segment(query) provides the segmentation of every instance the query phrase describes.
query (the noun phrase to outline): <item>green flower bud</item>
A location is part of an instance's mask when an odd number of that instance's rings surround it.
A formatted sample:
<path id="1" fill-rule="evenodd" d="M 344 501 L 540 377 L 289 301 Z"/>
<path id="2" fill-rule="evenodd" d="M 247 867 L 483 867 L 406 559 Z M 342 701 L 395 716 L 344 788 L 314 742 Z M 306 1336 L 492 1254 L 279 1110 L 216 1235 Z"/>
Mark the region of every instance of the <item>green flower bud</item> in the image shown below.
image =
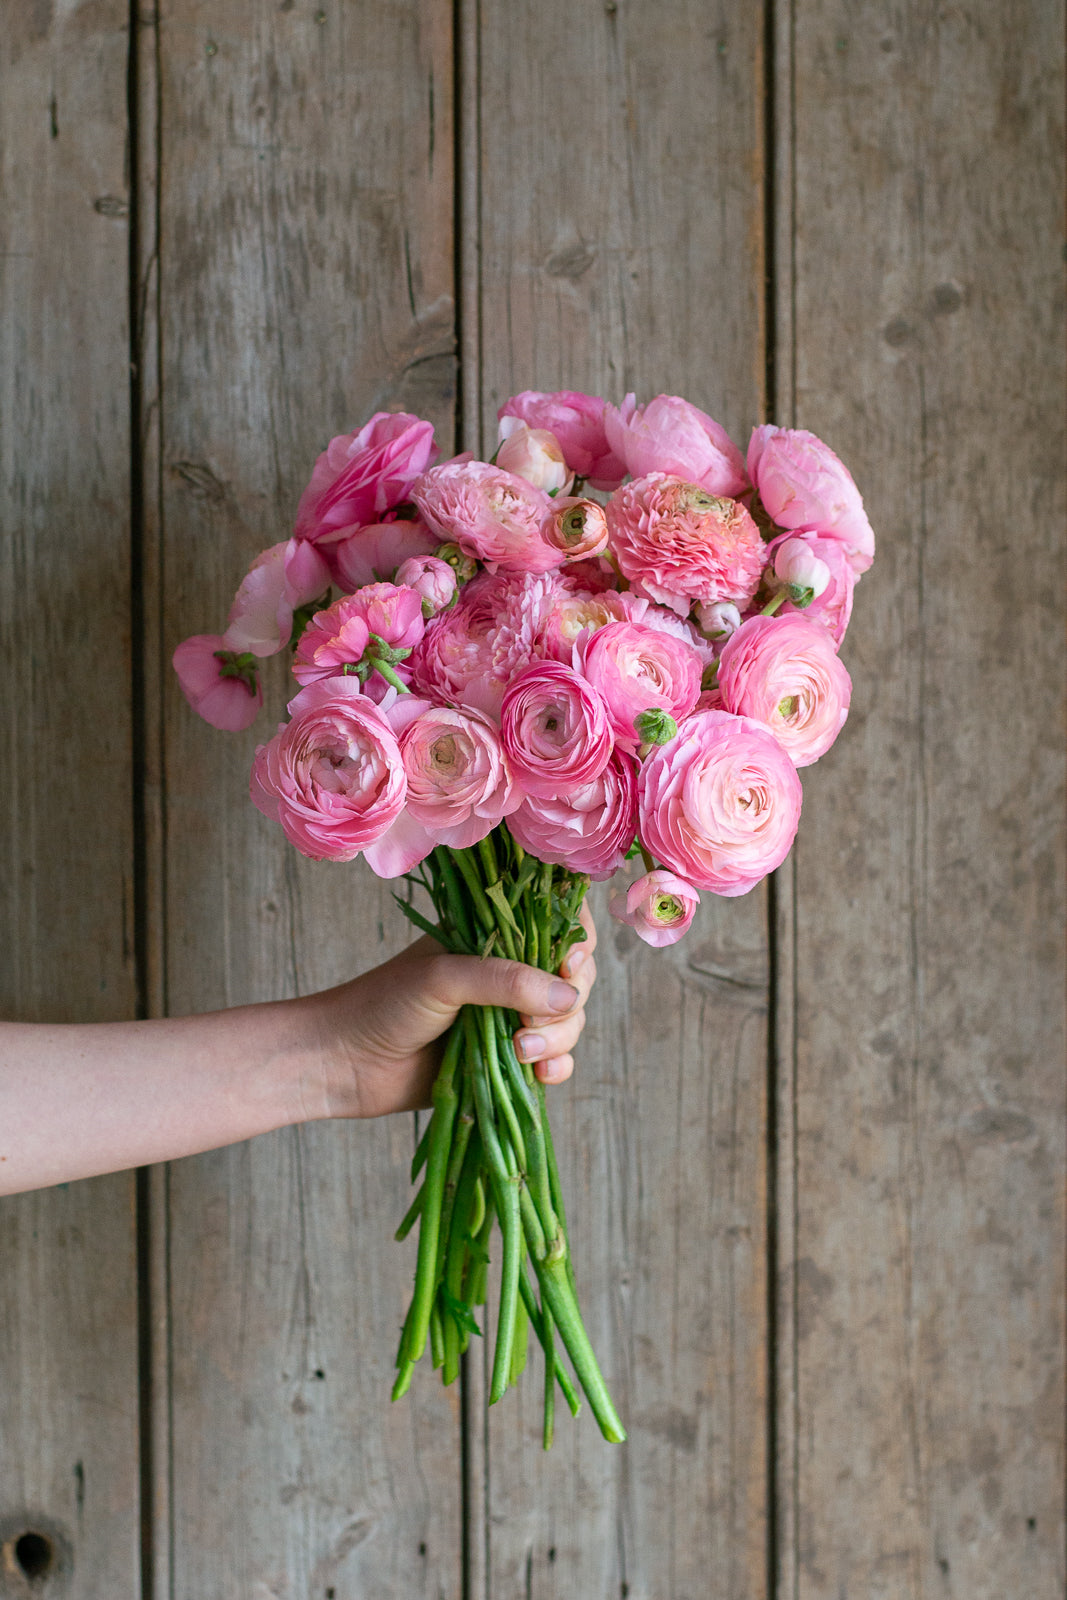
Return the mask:
<path id="1" fill-rule="evenodd" d="M 645 745 L 664 745 L 676 736 L 678 729 L 675 719 L 667 712 L 659 708 L 653 708 L 638 714 L 633 723 L 640 742 Z"/>

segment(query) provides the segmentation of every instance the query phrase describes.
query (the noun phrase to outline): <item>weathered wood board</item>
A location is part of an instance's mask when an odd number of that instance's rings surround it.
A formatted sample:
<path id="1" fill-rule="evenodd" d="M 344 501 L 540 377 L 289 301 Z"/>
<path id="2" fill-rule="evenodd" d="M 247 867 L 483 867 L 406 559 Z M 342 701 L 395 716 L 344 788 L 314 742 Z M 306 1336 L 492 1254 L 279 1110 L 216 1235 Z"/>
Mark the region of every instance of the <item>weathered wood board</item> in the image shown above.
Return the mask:
<path id="1" fill-rule="evenodd" d="M 132 752 L 130 683 L 129 348 L 127 317 L 126 6 L 110 0 L 96 6 L 8 7 L 0 34 L 0 648 L 3 706 L 0 1016 L 29 1020 L 110 1020 L 134 1015 Z M 26 1571 L 47 1574 L 69 1596 L 136 1595 L 140 1562 L 136 1250 L 132 1176 L 120 1175 L 0 1201 L 0 1594 L 23 1594 Z"/>

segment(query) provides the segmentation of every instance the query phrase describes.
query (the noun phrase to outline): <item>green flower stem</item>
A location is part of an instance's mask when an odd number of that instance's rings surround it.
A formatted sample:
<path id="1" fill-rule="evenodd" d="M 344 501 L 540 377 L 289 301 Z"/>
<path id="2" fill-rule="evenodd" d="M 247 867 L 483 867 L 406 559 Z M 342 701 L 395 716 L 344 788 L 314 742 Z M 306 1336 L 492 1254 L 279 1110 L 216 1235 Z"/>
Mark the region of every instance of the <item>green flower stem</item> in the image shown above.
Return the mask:
<path id="1" fill-rule="evenodd" d="M 412 1160 L 410 1175 L 410 1180 L 413 1184 L 417 1179 L 425 1163 L 428 1154 L 432 1124 L 432 1118 L 427 1121 L 426 1126 L 420 1138 Z"/>
<path id="2" fill-rule="evenodd" d="M 480 1007 L 479 1023 L 481 1029 L 485 1062 L 496 1105 L 506 1124 L 519 1171 L 527 1171 L 527 1157 L 525 1143 L 516 1113 L 502 1073 L 497 1047 L 497 1031 L 494 1007 Z"/>
<path id="3" fill-rule="evenodd" d="M 482 1053 L 478 1022 L 471 1015 L 472 1008 L 465 1007 L 468 1043 L 475 1061 L 474 1072 L 475 1099 L 479 1129 L 489 1162 L 503 1239 L 503 1253 L 500 1297 L 489 1404 L 497 1402 L 506 1390 L 510 1366 L 521 1259 L 522 1229 L 520 1215 L 520 1185 L 518 1169 L 510 1144 L 502 1143 L 495 1123 L 489 1078 Z"/>
<path id="4" fill-rule="evenodd" d="M 447 1248 L 447 1262 L 443 1281 L 446 1292 L 455 1301 L 461 1301 L 463 1296 L 463 1282 L 467 1264 L 468 1219 L 475 1187 L 481 1168 L 481 1144 L 475 1139 L 468 1146 L 452 1215 Z M 460 1330 L 455 1317 L 448 1313 L 446 1301 L 445 1330 L 445 1350 L 443 1380 L 446 1386 L 458 1376 L 461 1350 Z"/>
<path id="5" fill-rule="evenodd" d="M 789 598 L 787 589 L 783 588 L 774 595 L 761 610 L 760 614 L 764 616 L 773 616 L 785 601 Z"/>
<path id="6" fill-rule="evenodd" d="M 524 1272 L 520 1280 L 520 1290 L 531 1325 L 546 1355 L 549 1367 L 554 1373 L 572 1415 L 577 1417 L 581 1408 L 581 1401 L 568 1372 L 556 1351 L 551 1319 L 546 1307 L 539 1308 L 530 1282 Z"/>
<path id="7" fill-rule="evenodd" d="M 452 854 L 444 846 L 436 846 L 432 854 L 441 876 L 453 925 L 464 942 L 467 952 L 473 952 L 477 944 L 470 920 L 464 895 L 456 871 Z"/>
<path id="8" fill-rule="evenodd" d="M 469 852 L 463 850 L 454 852 L 452 858 L 464 879 L 472 900 L 477 918 L 485 933 L 493 932 L 496 925 L 496 920 Z"/>
<path id="9" fill-rule="evenodd" d="M 545 1370 L 543 1416 L 543 1449 L 547 1452 L 551 1447 L 554 1436 L 555 1395 L 555 1372 L 556 1364 L 554 1334 L 552 1317 L 546 1306 L 543 1321 L 543 1345 L 545 1356 Z"/>
<path id="10" fill-rule="evenodd" d="M 409 686 L 401 679 L 392 666 L 378 657 L 372 657 L 373 670 L 400 692 L 406 694 L 410 692 Z"/>
<path id="11" fill-rule="evenodd" d="M 453 1128 L 452 1140 L 442 1197 L 438 1239 L 438 1258 L 435 1282 L 440 1282 L 445 1273 L 444 1253 L 450 1234 L 451 1219 L 469 1142 L 475 1123 L 473 1104 L 473 1083 L 469 1070 L 464 1070 L 458 1115 Z M 453 1028 L 459 1033 L 462 1047 L 462 1024 L 457 1021 Z"/>
<path id="12" fill-rule="evenodd" d="M 626 1432 L 613 1404 L 582 1322 L 566 1270 L 565 1260 L 560 1259 L 549 1265 L 534 1260 L 543 1300 L 557 1327 L 604 1437 L 611 1442 L 623 1442 L 626 1438 Z"/>
<path id="13" fill-rule="evenodd" d="M 515 1325 L 508 1376 L 508 1385 L 516 1384 L 525 1369 L 528 1353 L 529 1317 L 520 1292 L 516 1306 Z M 524 1273 L 522 1265 L 520 1265 L 520 1283 Z"/>
<path id="14" fill-rule="evenodd" d="M 397 1242 L 404 1241 L 421 1212 L 425 1196 L 425 1188 L 421 1186 L 408 1211 L 393 1236 Z"/>
<path id="15" fill-rule="evenodd" d="M 498 1053 L 503 1059 L 505 1071 L 509 1082 L 535 1129 L 540 1127 L 544 1107 L 538 1101 L 531 1083 L 532 1072 L 520 1065 L 515 1050 L 508 1014 L 501 1008 L 494 1008 L 497 1033 Z"/>
<path id="16" fill-rule="evenodd" d="M 432 1362 L 433 1367 L 436 1371 L 443 1366 L 445 1355 L 444 1330 L 441 1314 L 436 1302 L 432 1308 L 429 1322 Z"/>

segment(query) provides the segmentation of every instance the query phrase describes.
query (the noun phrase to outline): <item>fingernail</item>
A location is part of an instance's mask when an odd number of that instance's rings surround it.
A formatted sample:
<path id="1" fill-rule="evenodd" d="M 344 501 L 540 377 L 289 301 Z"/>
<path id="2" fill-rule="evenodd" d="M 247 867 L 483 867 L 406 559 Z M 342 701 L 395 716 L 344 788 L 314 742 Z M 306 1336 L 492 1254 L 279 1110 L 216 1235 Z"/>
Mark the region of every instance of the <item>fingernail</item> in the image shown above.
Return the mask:
<path id="1" fill-rule="evenodd" d="M 566 960 L 566 971 L 568 976 L 572 976 L 586 960 L 587 952 L 581 949 L 576 949 L 569 954 Z"/>
<path id="2" fill-rule="evenodd" d="M 554 980 L 550 987 L 548 994 L 549 1003 L 553 1010 L 561 1012 L 570 1011 L 578 1002 L 578 992 L 573 986 L 560 980 Z"/>
<path id="3" fill-rule="evenodd" d="M 520 1052 L 524 1059 L 529 1060 L 539 1059 L 544 1053 L 546 1049 L 546 1042 L 543 1036 L 535 1033 L 524 1033 L 519 1036 L 519 1042 Z"/>

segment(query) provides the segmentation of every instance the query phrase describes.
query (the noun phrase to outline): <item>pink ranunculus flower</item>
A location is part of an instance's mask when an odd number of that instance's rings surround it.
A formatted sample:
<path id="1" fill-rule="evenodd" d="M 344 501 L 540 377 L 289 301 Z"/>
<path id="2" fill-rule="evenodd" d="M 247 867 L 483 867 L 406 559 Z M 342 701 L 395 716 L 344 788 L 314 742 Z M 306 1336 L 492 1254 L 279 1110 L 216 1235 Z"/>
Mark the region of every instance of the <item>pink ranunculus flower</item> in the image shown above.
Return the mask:
<path id="1" fill-rule="evenodd" d="M 599 775 L 588 783 L 563 787 L 557 796 L 529 796 L 508 819 L 508 829 L 520 844 L 539 860 L 587 874 L 596 881 L 607 881 L 623 863 L 635 836 L 637 817 L 637 783 L 633 759 L 615 750 Z"/>
<path id="2" fill-rule="evenodd" d="M 495 460 L 499 469 L 521 477 L 535 487 L 549 493 L 563 491 L 569 488 L 574 475 L 566 464 L 560 443 L 548 429 L 532 429 L 518 418 L 505 417 L 500 420 L 500 443 Z"/>
<path id="3" fill-rule="evenodd" d="M 233 651 L 223 636 L 201 635 L 188 638 L 175 648 L 172 660 L 184 696 L 197 714 L 212 726 L 225 731 L 242 731 L 251 725 L 262 706 L 263 698 L 254 659 L 250 653 Z"/>
<path id="4" fill-rule="evenodd" d="M 699 893 L 694 887 L 672 872 L 657 868 L 636 880 L 626 890 L 613 893 L 609 901 L 609 913 L 615 919 L 631 927 L 646 944 L 658 948 L 675 944 L 688 930 L 699 902 Z"/>
<path id="5" fill-rule="evenodd" d="M 488 718 L 477 712 L 431 707 L 406 727 L 399 741 L 408 783 L 407 810 L 435 842 L 454 848 L 467 848 L 487 836 L 493 827 L 522 803 L 522 793 L 514 786 L 498 733 Z"/>
<path id="6" fill-rule="evenodd" d="M 727 642 L 720 657 L 718 684 L 726 711 L 754 719 L 768 727 L 798 768 L 812 764 L 831 747 L 847 716 L 852 683 L 827 630 L 800 614 L 750 617 Z"/>
<path id="7" fill-rule="evenodd" d="M 541 538 L 540 527 L 552 503 L 548 495 L 518 476 L 477 460 L 443 464 L 424 474 L 412 488 L 412 497 L 425 521 L 443 540 L 455 542 L 463 552 L 484 562 L 492 570 L 543 572 L 558 566 L 563 558 Z"/>
<path id="8" fill-rule="evenodd" d="M 617 744 L 635 755 L 641 742 L 633 721 L 641 713 L 655 708 L 665 711 L 679 721 L 691 712 L 700 694 L 702 662 L 693 648 L 670 634 L 629 622 L 616 622 L 595 631 L 578 649 L 582 672 L 603 697 Z"/>
<path id="9" fill-rule="evenodd" d="M 788 530 L 804 529 L 838 540 L 844 547 L 857 577 L 870 566 L 874 556 L 874 536 L 858 490 L 848 470 L 831 449 L 812 433 L 765 424 L 754 429 L 748 448 L 748 471 L 765 510 L 778 527 Z"/>
<path id="10" fill-rule="evenodd" d="M 604 417 L 608 441 L 634 478 L 642 478 L 654 472 L 676 476 L 705 489 L 714 496 L 736 498 L 750 489 L 742 454 L 719 423 L 686 400 L 676 396 L 661 395 L 639 408 L 633 394 L 628 394 L 621 407 L 608 406 Z"/>
<path id="11" fill-rule="evenodd" d="M 609 543 L 622 572 L 639 592 L 670 607 L 681 616 L 687 616 L 692 601 L 728 601 L 743 607 L 756 592 L 766 560 L 765 546 L 756 525 L 746 508 L 736 500 L 718 497 L 684 479 L 654 471 L 618 489 L 608 502 Z"/>
<path id="12" fill-rule="evenodd" d="M 727 897 L 745 894 L 785 859 L 798 827 L 802 796 L 799 777 L 785 750 L 762 723 L 713 709 L 688 717 L 673 741 L 652 751 L 639 774 L 639 829 L 642 842 L 659 861 L 695 887 Z"/>
<path id="13" fill-rule="evenodd" d="M 607 519 L 604 509 L 597 502 L 580 497 L 556 497 L 541 529 L 543 536 L 550 546 L 559 551 L 565 561 L 569 562 L 597 556 L 606 549 L 608 537 Z"/>
<path id="14" fill-rule="evenodd" d="M 826 628 L 835 644 L 839 649 L 851 616 L 855 584 L 858 580 L 843 544 L 835 539 L 805 531 L 782 535 L 768 544 L 767 553 L 779 579 L 783 574 L 779 572 L 781 552 L 788 547 L 799 546 L 810 552 L 811 558 L 818 561 L 827 574 L 827 581 L 807 606 L 800 607 L 787 599 L 777 614 L 783 616 L 800 612 L 809 620 Z M 811 569 L 802 566 L 795 560 L 790 560 L 787 571 L 802 573 Z"/>
<path id="15" fill-rule="evenodd" d="M 549 797 L 590 783 L 602 772 L 610 757 L 613 743 L 607 708 L 600 694 L 574 670 L 553 660 L 532 664 L 514 677 L 504 694 L 501 711 L 501 736 L 511 768 L 527 796 Z"/>
<path id="16" fill-rule="evenodd" d="M 322 548 L 328 557 L 338 585 L 348 594 L 372 582 L 393 580 L 398 569 L 407 559 L 431 556 L 440 542 L 421 521 L 397 519 L 390 522 L 354 528 L 346 532 L 335 542 Z"/>
<path id="17" fill-rule="evenodd" d="M 428 619 L 453 603 L 457 595 L 458 583 L 456 572 L 448 563 L 434 556 L 409 557 L 400 565 L 395 574 L 397 584 L 411 589 L 420 595 L 424 617 Z"/>
<path id="18" fill-rule="evenodd" d="M 308 685 L 290 704 L 292 719 L 271 741 L 257 750 L 251 781 L 251 799 L 264 814 L 278 821 L 295 848 L 315 859 L 350 860 L 382 838 L 402 814 L 408 786 L 397 739 L 384 712 L 361 692 L 357 680 L 340 676 Z"/>
<path id="19" fill-rule="evenodd" d="M 224 638 L 228 649 L 264 657 L 277 654 L 291 637 L 294 610 L 324 596 L 330 585 L 330 569 L 317 549 L 305 541 L 293 538 L 273 545 L 259 554 L 239 587 L 230 610 Z"/>
<path id="20" fill-rule="evenodd" d="M 437 704 L 453 704 L 482 711 L 497 722 L 507 679 L 501 678 L 493 649 L 501 615 L 516 584 L 521 581 L 518 575 L 482 573 L 463 586 L 455 605 L 441 612 L 427 624 L 423 638 L 408 660 L 413 687 Z"/>
<path id="21" fill-rule="evenodd" d="M 337 675 L 343 675 L 361 661 L 373 634 L 395 650 L 411 650 L 421 639 L 425 625 L 420 597 L 413 589 L 386 583 L 368 585 L 350 596 L 344 597 L 313 617 L 301 637 L 293 660 L 293 671 L 299 682 L 306 684 Z M 395 669 L 406 682 L 406 667 L 399 662 Z"/>
<path id="22" fill-rule="evenodd" d="M 437 456 L 432 424 L 409 414 L 377 412 L 361 430 L 334 438 L 318 458 L 309 483 L 299 503 L 294 534 L 299 538 L 330 544 L 356 527 L 375 523 L 385 513 L 408 499 L 411 486 Z"/>
<path id="23" fill-rule="evenodd" d="M 568 467 L 591 484 L 594 489 L 613 490 L 622 482 L 627 470 L 625 464 L 610 448 L 605 431 L 605 402 L 598 397 L 575 391 L 540 392 L 525 391 L 506 400 L 497 415 L 501 420 L 509 416 L 519 418 L 531 428 L 549 430 L 558 440 Z"/>
<path id="24" fill-rule="evenodd" d="M 554 659 L 568 665 L 573 665 L 575 646 L 583 636 L 612 622 L 627 620 L 629 616 L 628 603 L 632 598 L 629 594 L 605 588 L 589 589 L 584 582 L 573 580 L 572 569 L 567 568 L 561 577 L 558 592 L 550 612 L 540 620 L 539 637 L 539 655 L 545 659 Z"/>

